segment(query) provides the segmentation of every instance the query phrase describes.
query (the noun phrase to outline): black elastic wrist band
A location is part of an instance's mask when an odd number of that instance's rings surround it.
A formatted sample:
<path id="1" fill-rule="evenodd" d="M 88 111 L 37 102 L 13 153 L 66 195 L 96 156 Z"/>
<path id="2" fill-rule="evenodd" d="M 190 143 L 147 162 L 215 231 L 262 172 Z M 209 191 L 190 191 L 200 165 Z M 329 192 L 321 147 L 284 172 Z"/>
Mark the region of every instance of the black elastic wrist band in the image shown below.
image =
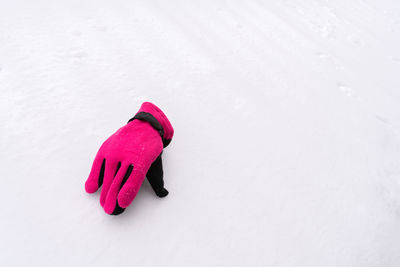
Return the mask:
<path id="1" fill-rule="evenodd" d="M 165 139 L 164 136 L 164 130 L 162 126 L 159 122 L 151 113 L 145 112 L 139 112 L 132 118 L 128 121 L 128 123 L 136 119 L 137 119 L 148 122 L 154 129 L 158 131 L 162 139 L 164 148 L 170 143 L 171 139 Z"/>

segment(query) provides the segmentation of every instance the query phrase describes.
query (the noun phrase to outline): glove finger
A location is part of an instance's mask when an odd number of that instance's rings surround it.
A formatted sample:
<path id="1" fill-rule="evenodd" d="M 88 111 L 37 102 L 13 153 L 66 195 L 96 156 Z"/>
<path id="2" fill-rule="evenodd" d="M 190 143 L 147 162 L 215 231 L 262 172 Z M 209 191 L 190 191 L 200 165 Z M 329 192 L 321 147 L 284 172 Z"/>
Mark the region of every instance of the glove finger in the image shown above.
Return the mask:
<path id="1" fill-rule="evenodd" d="M 163 174 L 162 161 L 161 154 L 152 164 L 149 169 L 146 175 L 149 182 L 154 191 L 158 197 L 163 197 L 167 196 L 169 192 L 165 189 L 164 185 Z"/>
<path id="2" fill-rule="evenodd" d="M 125 184 L 122 187 L 118 195 L 117 199 L 120 206 L 120 207 L 125 208 L 130 205 L 130 204 L 136 196 L 144 179 L 145 175 L 140 171 L 139 170 L 134 168 L 132 173 Z"/>
<path id="3" fill-rule="evenodd" d="M 93 193 L 97 191 L 99 187 L 101 187 L 103 180 L 104 173 L 105 161 L 106 160 L 101 157 L 97 156 L 96 157 L 93 163 L 91 171 L 85 183 L 85 189 L 87 193 Z"/>
<path id="4" fill-rule="evenodd" d="M 122 164 L 122 165 L 118 171 L 108 191 L 104 207 L 105 212 L 109 214 L 113 214 L 115 209 L 118 205 L 117 200 L 118 193 L 122 186 L 126 181 L 129 177 L 132 171 L 132 165 L 124 164 Z"/>
<path id="5" fill-rule="evenodd" d="M 112 182 L 121 164 L 122 163 L 106 159 L 105 168 L 104 179 L 102 189 L 100 196 L 100 204 L 104 207 L 105 202 L 106 198 L 108 192 Z"/>

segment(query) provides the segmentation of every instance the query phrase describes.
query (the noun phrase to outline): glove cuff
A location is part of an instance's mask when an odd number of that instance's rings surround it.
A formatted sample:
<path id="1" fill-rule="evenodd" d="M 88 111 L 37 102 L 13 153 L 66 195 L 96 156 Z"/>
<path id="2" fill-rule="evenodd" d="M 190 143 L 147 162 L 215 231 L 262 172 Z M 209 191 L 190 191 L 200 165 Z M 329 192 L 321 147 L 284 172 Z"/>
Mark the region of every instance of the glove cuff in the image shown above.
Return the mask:
<path id="1" fill-rule="evenodd" d="M 164 147 L 168 146 L 168 145 L 172 139 L 174 133 L 174 129 L 166 116 L 157 106 L 149 102 L 144 102 L 141 106 L 139 110 L 133 118 L 129 122 L 135 119 L 146 121 L 151 124 L 153 128 L 154 128 L 159 132 L 161 136 L 163 141 Z"/>

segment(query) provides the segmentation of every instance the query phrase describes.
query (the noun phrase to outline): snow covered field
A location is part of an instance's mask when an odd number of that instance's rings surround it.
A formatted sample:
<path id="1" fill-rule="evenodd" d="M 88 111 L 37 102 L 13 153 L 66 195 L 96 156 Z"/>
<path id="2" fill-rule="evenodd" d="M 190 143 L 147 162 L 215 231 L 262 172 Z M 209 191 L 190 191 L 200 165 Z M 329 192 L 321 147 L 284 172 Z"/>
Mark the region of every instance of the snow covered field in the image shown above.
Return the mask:
<path id="1" fill-rule="evenodd" d="M 340 266 L 400 266 L 400 2 L 385 0 L 328 1 L 324 0 L 296 1 L 81 1 L 38 1 L 0 0 L 0 217 L 0 266 Z M 87 195 L 83 189 L 95 154 L 103 141 L 130 118 L 146 99 L 160 106 L 169 117 L 175 129 L 175 136 L 163 156 L 166 187 L 170 193 L 166 199 L 157 198 L 146 180 L 131 206 L 121 216 L 109 216 L 100 208 L 99 194 Z"/>

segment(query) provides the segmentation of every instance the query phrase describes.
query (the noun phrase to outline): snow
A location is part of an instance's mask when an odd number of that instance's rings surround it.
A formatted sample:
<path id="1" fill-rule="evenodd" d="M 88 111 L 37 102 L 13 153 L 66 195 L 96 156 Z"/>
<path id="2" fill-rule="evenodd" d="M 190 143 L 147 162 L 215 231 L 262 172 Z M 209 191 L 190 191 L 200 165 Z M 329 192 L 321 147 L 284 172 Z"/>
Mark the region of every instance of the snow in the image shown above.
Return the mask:
<path id="1" fill-rule="evenodd" d="M 326 1 L 322 0 L 298 1 L 105 1 L 18 1 L 2 0 L 0 11 L 0 142 L 1 175 L 0 266 L 327 266 L 400 266 L 400 2 L 385 0 Z M 99 194 L 89 195 L 84 192 L 84 185 L 95 154 L 103 141 L 130 118 L 145 99 L 161 106 L 173 124 L 176 134 L 163 156 L 166 187 L 170 193 L 166 199 L 157 198 L 146 181 L 131 206 L 120 216 L 107 216 L 99 205 Z"/>

